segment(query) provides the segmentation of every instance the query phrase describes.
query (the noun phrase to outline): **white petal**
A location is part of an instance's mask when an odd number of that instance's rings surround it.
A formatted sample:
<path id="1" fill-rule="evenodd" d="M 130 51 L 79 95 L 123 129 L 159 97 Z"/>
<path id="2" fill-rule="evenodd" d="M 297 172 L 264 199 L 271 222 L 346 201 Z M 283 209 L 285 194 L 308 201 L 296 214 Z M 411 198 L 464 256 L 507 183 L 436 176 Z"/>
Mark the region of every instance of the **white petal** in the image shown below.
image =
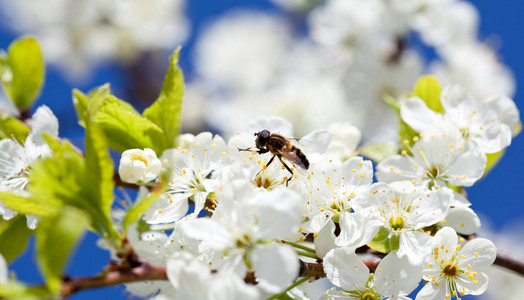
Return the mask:
<path id="1" fill-rule="evenodd" d="M 472 185 L 479 179 L 480 179 L 484 172 L 487 160 L 486 156 L 482 153 L 475 151 L 466 151 L 460 153 L 455 160 L 449 167 L 448 174 L 449 178 L 448 180 L 450 184 L 458 186 L 465 186 L 467 187 Z"/>
<path id="2" fill-rule="evenodd" d="M 175 253 L 172 258 L 168 259 L 166 263 L 166 272 L 170 283 L 172 284 L 176 291 L 176 299 L 201 299 L 203 300 L 208 298 L 207 283 L 210 279 L 211 275 L 210 270 L 202 264 L 194 257 L 186 252 L 181 251 Z"/>
<path id="3" fill-rule="evenodd" d="M 435 247 L 441 247 L 439 246 L 444 245 L 449 249 L 455 249 L 458 243 L 458 238 L 456 233 L 455 230 L 449 227 L 445 227 L 441 229 L 435 234 L 435 239 L 437 246 Z"/>
<path id="4" fill-rule="evenodd" d="M 464 87 L 457 85 L 450 85 L 444 87 L 441 93 L 441 103 L 444 108 L 446 112 L 456 109 L 456 105 L 464 105 L 473 106 L 470 104 L 474 101 L 471 95 Z"/>
<path id="5" fill-rule="evenodd" d="M 293 137 L 293 127 L 291 123 L 285 119 L 281 117 L 275 116 L 265 117 L 256 119 L 249 124 L 249 131 L 255 133 L 265 129 L 273 133 L 277 133 L 282 135 L 286 137 Z"/>
<path id="6" fill-rule="evenodd" d="M 381 260 L 375 272 L 375 286 L 380 294 L 384 296 L 389 297 L 404 295 L 408 295 L 417 287 L 422 275 L 422 268 L 416 265 L 412 265 L 407 257 L 401 258 L 397 255 L 396 251 L 392 251 Z"/>
<path id="7" fill-rule="evenodd" d="M 49 134 L 53 136 L 58 136 L 58 121 L 56 117 L 50 109 L 47 106 L 43 105 L 36 110 L 31 119 L 32 122 L 31 126 L 32 128 L 32 132 L 37 138 L 41 136 L 41 134 L 45 133 Z"/>
<path id="8" fill-rule="evenodd" d="M 460 265 L 463 266 L 471 265 L 472 270 L 481 271 L 486 268 L 493 264 L 496 258 L 497 253 L 495 245 L 489 240 L 481 238 L 478 238 L 468 242 L 461 250 L 460 254 L 465 256 L 467 258 L 460 260 Z"/>
<path id="9" fill-rule="evenodd" d="M 331 124 L 328 128 L 328 130 L 331 134 L 333 138 L 332 144 L 339 143 L 344 149 L 344 153 L 351 155 L 356 149 L 361 140 L 362 132 L 356 127 L 347 122 L 337 122 Z M 331 153 L 331 145 L 329 150 Z"/>
<path id="10" fill-rule="evenodd" d="M 145 213 L 143 218 L 146 222 L 150 224 L 154 224 L 171 223 L 176 221 L 183 217 L 187 213 L 188 209 L 188 199 L 187 201 L 188 194 L 174 194 L 170 199 L 165 195 L 160 196 L 148 209 Z"/>
<path id="11" fill-rule="evenodd" d="M 258 223 L 261 236 L 268 239 L 279 239 L 288 237 L 298 230 L 301 220 L 301 205 L 302 201 L 300 196 L 296 193 L 287 189 L 278 189 L 269 193 L 259 194 L 260 195 L 258 203 Z"/>
<path id="12" fill-rule="evenodd" d="M 476 214 L 471 208 L 464 206 L 456 206 L 451 208 L 445 220 L 444 225 L 454 228 L 458 233 L 467 235 L 476 233 L 479 231 L 481 224 L 479 217 Z"/>
<path id="13" fill-rule="evenodd" d="M 418 229 L 435 224 L 443 219 L 447 216 L 453 197 L 453 190 L 444 187 L 425 194 L 423 194 L 413 201 L 413 206 L 409 214 L 410 221 L 415 225 L 414 228 Z"/>
<path id="14" fill-rule="evenodd" d="M 434 283 L 428 282 L 418 293 L 415 299 L 416 300 L 440 300 L 445 299 L 446 289 L 444 282 L 441 282 L 439 286 L 437 287 Z"/>
<path id="15" fill-rule="evenodd" d="M 477 276 L 474 277 L 474 279 L 470 279 L 467 277 L 459 277 L 457 281 L 456 280 L 458 290 L 461 291 L 463 287 L 466 294 L 475 295 L 479 295 L 483 293 L 487 289 L 489 280 L 487 275 L 483 273 L 477 273 Z"/>
<path id="16" fill-rule="evenodd" d="M 345 161 L 342 165 L 343 172 L 347 172 L 349 175 L 348 176 L 349 184 L 360 186 L 365 186 L 371 184 L 373 181 L 373 167 L 371 161 L 365 160 L 360 156 L 356 156 L 349 159 Z"/>
<path id="17" fill-rule="evenodd" d="M 367 283 L 369 274 L 369 270 L 367 267 L 354 252 L 354 248 L 349 248 L 346 247 L 342 248 L 336 248 L 327 253 L 323 261 L 323 265 L 326 276 L 333 284 L 346 290 L 354 290 L 355 288 L 359 289 Z"/>
<path id="18" fill-rule="evenodd" d="M 433 238 L 428 234 L 424 232 L 414 231 L 407 231 L 400 234 L 399 244 L 399 248 L 397 253 L 400 258 L 406 257 L 409 262 L 414 265 L 421 265 L 424 259 L 427 255 L 431 253 L 431 249 L 434 244 Z"/>
<path id="19" fill-rule="evenodd" d="M 261 246 L 254 249 L 251 254 L 251 260 L 259 286 L 270 293 L 278 293 L 294 282 L 298 275 L 299 269 L 298 257 L 292 249 L 285 245 L 275 243 L 267 245 Z"/>
<path id="20" fill-rule="evenodd" d="M 233 273 L 220 272 L 213 275 L 209 283 L 208 281 L 209 289 L 209 300 L 233 300 L 256 299 L 260 298 L 259 291 L 254 287 L 256 286 L 246 284 L 244 281 Z"/>
<path id="21" fill-rule="evenodd" d="M 512 137 L 512 133 L 510 128 L 506 124 L 498 123 L 492 123 L 484 127 L 481 132 L 481 138 L 476 141 L 481 152 L 488 153 L 495 153 L 500 151 L 507 147 L 511 144 Z"/>
<path id="22" fill-rule="evenodd" d="M 0 284 L 3 284 L 8 282 L 8 268 L 7 263 L 2 255 L 0 253 Z"/>
<path id="23" fill-rule="evenodd" d="M 336 238 L 335 243 L 339 246 L 351 246 L 358 247 L 366 244 L 370 242 L 378 232 L 382 223 L 375 214 L 371 213 L 371 209 L 365 209 L 352 213 L 348 213 L 346 212 L 341 215 L 339 222 L 341 230 L 340 235 Z"/>
<path id="24" fill-rule="evenodd" d="M 423 100 L 417 97 L 413 97 L 408 99 L 402 103 L 400 111 L 401 118 L 405 122 L 416 131 L 420 133 L 425 132 L 427 128 L 430 123 L 438 118 L 437 114 L 434 110 L 429 109 Z"/>
<path id="25" fill-rule="evenodd" d="M 403 155 L 394 155 L 385 159 L 378 164 L 376 168 L 377 169 L 376 174 L 377 179 L 382 182 L 390 183 L 395 181 L 413 179 L 418 179 L 423 177 L 423 171 L 422 167 L 414 168 L 413 164 L 411 163 L 409 158 Z"/>
<path id="26" fill-rule="evenodd" d="M 513 100 L 507 97 L 503 96 L 497 96 L 499 97 L 489 98 L 484 100 L 484 102 L 491 110 L 495 111 L 500 118 L 501 122 L 509 127 L 512 132 L 517 125 L 519 121 L 519 111 Z"/>
<path id="27" fill-rule="evenodd" d="M 220 224 L 210 219 L 204 218 L 200 218 L 189 221 L 185 226 L 186 234 L 196 239 L 204 240 L 212 249 L 219 250 L 223 250 L 229 247 L 233 247 L 234 237 L 230 234 L 228 230 Z"/>
<path id="28" fill-rule="evenodd" d="M 307 148 L 309 153 L 321 154 L 325 154 L 333 138 L 330 132 L 324 129 L 317 129 L 306 135 L 300 138 L 299 143 Z"/>
<path id="29" fill-rule="evenodd" d="M 335 225 L 332 219 L 329 219 L 324 226 L 318 233 L 318 236 L 314 240 L 315 248 L 315 252 L 319 258 L 323 258 L 330 250 L 336 247 L 335 242 L 336 237 L 334 233 L 335 229 Z"/>
<path id="30" fill-rule="evenodd" d="M 36 229 L 37 226 L 39 221 L 41 220 L 41 217 L 32 215 L 26 215 L 26 223 L 28 228 L 32 230 Z"/>

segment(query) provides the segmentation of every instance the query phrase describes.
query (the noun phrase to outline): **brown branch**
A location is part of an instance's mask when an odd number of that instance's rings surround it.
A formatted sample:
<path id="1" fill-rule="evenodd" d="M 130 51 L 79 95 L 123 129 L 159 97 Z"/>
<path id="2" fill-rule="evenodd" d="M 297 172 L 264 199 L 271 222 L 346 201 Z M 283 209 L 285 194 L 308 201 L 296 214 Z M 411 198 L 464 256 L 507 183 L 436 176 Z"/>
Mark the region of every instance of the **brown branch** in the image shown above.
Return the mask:
<path id="1" fill-rule="evenodd" d="M 91 277 L 65 278 L 62 284 L 61 290 L 61 294 L 63 297 L 67 297 L 78 291 L 94 288 L 141 281 L 160 280 L 167 280 L 166 268 L 155 266 L 145 263 L 133 268 L 125 270 L 117 270 L 108 272 L 102 275 Z"/>
<path id="2" fill-rule="evenodd" d="M 65 278 L 62 284 L 61 295 L 64 297 L 70 296 L 76 292 L 87 289 L 141 281 L 160 280 L 168 280 L 165 268 L 151 265 L 145 262 L 141 262 L 135 261 L 131 266 L 127 263 L 119 265 L 112 265 L 104 274 L 92 277 L 69 278 Z M 524 260 L 516 257 L 506 252 L 498 250 L 496 259 L 494 264 L 513 271 L 524 277 Z M 300 269 L 298 277 L 305 277 L 318 279 L 326 276 L 321 262 L 313 263 L 304 262 L 299 259 Z M 377 257 L 368 259 L 363 261 L 365 265 L 369 268 L 371 272 L 374 272 L 384 255 L 382 254 Z M 254 272 L 248 272 L 244 279 L 247 284 L 257 284 Z M 366 247 L 360 247 L 358 253 L 371 253 L 375 254 L 375 251 Z"/>
<path id="3" fill-rule="evenodd" d="M 505 251 L 497 250 L 497 256 L 495 260 L 494 264 L 500 266 L 509 270 L 511 270 L 524 277 L 524 260 L 506 252 Z"/>

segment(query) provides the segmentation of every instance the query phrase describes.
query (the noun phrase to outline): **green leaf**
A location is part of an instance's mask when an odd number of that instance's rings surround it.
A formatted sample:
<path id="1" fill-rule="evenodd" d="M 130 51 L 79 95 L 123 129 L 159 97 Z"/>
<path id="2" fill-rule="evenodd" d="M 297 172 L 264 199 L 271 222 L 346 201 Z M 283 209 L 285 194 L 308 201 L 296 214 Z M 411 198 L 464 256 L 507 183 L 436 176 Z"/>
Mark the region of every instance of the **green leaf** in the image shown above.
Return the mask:
<path id="1" fill-rule="evenodd" d="M 21 283 L 16 281 L 12 280 L 5 284 L 0 284 L 0 299 L 17 300 L 51 300 L 58 299 L 57 295 L 52 294 L 44 287 L 28 287 Z"/>
<path id="2" fill-rule="evenodd" d="M 130 149 L 138 148 L 142 149 L 146 148 L 150 148 L 159 153 L 165 149 L 165 139 L 162 129 L 152 122 L 139 114 L 133 110 L 129 110 L 129 107 L 122 104 L 120 100 L 113 96 L 108 96 L 105 100 L 104 104 L 94 116 L 95 121 L 100 125 L 108 141 L 110 147 L 120 152 Z"/>
<path id="3" fill-rule="evenodd" d="M 2 221 L 0 224 L 0 252 L 7 262 L 10 263 L 25 251 L 27 247 L 29 237 L 33 232 L 27 228 L 27 222 L 25 216 L 19 215 L 8 221 Z"/>
<path id="4" fill-rule="evenodd" d="M 412 154 L 410 148 L 412 147 L 416 140 L 419 136 L 419 134 L 406 123 L 402 120 L 400 120 L 399 127 L 399 131 L 400 139 L 402 142 L 402 149 L 406 151 L 407 151 L 408 154 Z"/>
<path id="5" fill-rule="evenodd" d="M 80 91 L 74 88 L 72 93 L 73 93 L 72 97 L 74 106 L 76 111 L 79 125 L 85 127 L 85 119 L 87 116 L 88 107 L 89 103 L 89 97 Z"/>
<path id="6" fill-rule="evenodd" d="M 176 139 L 180 132 L 182 104 L 184 88 L 184 79 L 182 71 L 178 65 L 180 47 L 173 52 L 170 58 L 170 65 L 165 76 L 162 89 L 160 94 L 156 101 L 148 108 L 144 111 L 143 115 L 160 127 L 164 131 L 165 147 L 167 148 L 171 148 L 175 146 Z M 161 151 L 156 153 L 160 155 Z"/>
<path id="7" fill-rule="evenodd" d="M 429 108 L 439 113 L 444 113 L 444 109 L 441 104 L 440 99 L 442 88 L 438 80 L 435 76 L 427 75 L 419 78 L 415 85 L 414 90 L 412 95 L 420 98 L 424 101 Z"/>
<path id="8" fill-rule="evenodd" d="M 99 192 L 99 196 L 94 199 L 99 201 L 99 203 L 94 203 L 99 206 L 105 214 L 109 215 L 112 203 L 113 203 L 113 190 L 115 185 L 113 180 L 114 172 L 113 163 L 109 154 L 106 141 L 103 133 L 96 123 L 88 119 L 86 125 L 86 150 L 87 174 L 89 177 L 90 184 L 94 187 L 98 187 Z"/>
<path id="9" fill-rule="evenodd" d="M 107 169 L 97 171 L 97 167 L 88 164 L 85 158 L 77 152 L 71 144 L 66 141 L 61 143 L 46 135 L 46 140 L 53 152 L 53 156 L 36 162 L 30 175 L 29 191 L 38 203 L 44 203 L 50 199 L 60 202 L 65 206 L 72 206 L 85 212 L 89 217 L 91 229 L 99 233 L 105 238 L 111 238 L 111 242 L 119 241 L 119 236 L 115 229 L 110 217 L 108 207 L 110 203 L 108 189 L 114 184 L 107 177 Z M 90 153 L 98 151 L 100 141 L 87 141 L 87 148 L 92 148 L 89 155 L 106 163 L 108 158 L 97 152 L 96 156 Z M 94 131 L 88 131 L 87 136 L 98 134 Z M 100 179 L 96 176 L 104 176 L 104 184 L 101 184 Z"/>
<path id="10" fill-rule="evenodd" d="M 399 148 L 397 144 L 393 142 L 382 142 L 369 144 L 364 145 L 358 149 L 359 154 L 360 154 L 371 159 L 377 163 L 390 156 L 397 154 L 399 150 Z"/>
<path id="11" fill-rule="evenodd" d="M 0 139 L 11 138 L 12 136 L 19 141 L 25 140 L 29 132 L 29 127 L 25 123 L 14 117 L 4 112 L 0 112 Z"/>
<path id="12" fill-rule="evenodd" d="M 485 169 L 483 176 L 484 177 L 496 166 L 503 156 L 505 152 L 505 150 L 503 150 L 496 153 L 486 154 L 487 160 L 486 166 Z"/>
<path id="13" fill-rule="evenodd" d="M 36 199 L 30 196 L 29 193 L 25 193 L 16 191 L 9 192 L 0 192 L 0 198 L 5 205 L 11 209 L 20 213 L 25 214 L 29 214 L 46 217 L 47 216 L 51 216 L 57 213 L 60 208 L 61 202 L 53 198 L 48 198 Z"/>
<path id="14" fill-rule="evenodd" d="M 146 197 L 140 198 L 136 201 L 132 207 L 128 210 L 123 220 L 122 225 L 124 230 L 122 231 L 126 232 L 127 227 L 138 219 L 158 198 L 161 195 L 165 192 L 167 185 L 166 183 L 168 182 L 167 178 L 169 178 L 167 174 L 163 174 L 160 181 L 161 183 L 154 188 Z"/>
<path id="15" fill-rule="evenodd" d="M 372 241 L 366 245 L 373 249 L 379 252 L 383 253 L 387 253 L 391 252 L 389 235 L 390 233 L 388 229 L 384 227 L 381 227 L 379 231 Z"/>
<path id="16" fill-rule="evenodd" d="M 7 54 L 3 53 L 0 57 L 0 78 L 4 89 L 6 93 L 14 103 L 18 107 L 22 109 L 28 109 L 36 99 L 40 93 L 44 78 L 45 72 L 43 56 L 38 42 L 33 37 L 22 37 L 13 42 L 9 47 Z"/>
<path id="17" fill-rule="evenodd" d="M 54 217 L 42 219 L 36 231 L 36 254 L 38 265 L 43 276 L 46 280 L 46 284 L 50 291 L 55 293 L 59 292 L 63 276 L 63 270 L 72 251 L 75 246 L 84 233 L 85 216 L 75 209 L 65 209 Z"/>
<path id="18" fill-rule="evenodd" d="M 82 186 L 89 183 L 84 181 L 84 176 L 86 169 L 84 159 L 68 141 L 60 142 L 48 136 L 45 136 L 46 141 L 53 152 L 53 156 L 42 159 L 35 162 L 32 167 L 32 171 L 29 176 L 30 180 L 28 188 L 34 200 L 42 205 L 46 204 L 50 201 L 57 202 L 63 204 L 70 204 L 76 202 L 82 204 L 85 197 L 79 197 L 82 192 Z"/>

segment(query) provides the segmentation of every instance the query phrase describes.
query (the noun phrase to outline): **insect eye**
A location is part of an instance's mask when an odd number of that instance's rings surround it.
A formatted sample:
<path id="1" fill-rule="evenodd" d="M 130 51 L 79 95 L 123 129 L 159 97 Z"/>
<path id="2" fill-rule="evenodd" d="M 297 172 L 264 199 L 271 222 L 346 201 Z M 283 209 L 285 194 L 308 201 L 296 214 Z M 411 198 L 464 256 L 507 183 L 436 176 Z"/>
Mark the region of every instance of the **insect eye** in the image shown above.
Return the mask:
<path id="1" fill-rule="evenodd" d="M 261 138 L 265 139 L 269 138 L 270 133 L 269 132 L 268 130 L 264 130 L 259 133 L 261 137 Z"/>

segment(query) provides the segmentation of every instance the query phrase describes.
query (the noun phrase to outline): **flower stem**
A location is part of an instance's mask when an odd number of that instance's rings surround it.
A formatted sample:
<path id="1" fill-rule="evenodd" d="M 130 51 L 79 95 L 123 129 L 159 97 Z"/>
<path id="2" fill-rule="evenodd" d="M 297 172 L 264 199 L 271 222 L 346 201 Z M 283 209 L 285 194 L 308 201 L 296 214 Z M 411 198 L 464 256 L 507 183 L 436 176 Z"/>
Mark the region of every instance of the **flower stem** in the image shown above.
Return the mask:
<path id="1" fill-rule="evenodd" d="M 266 299 L 267 300 L 279 299 L 280 297 L 284 295 L 289 291 L 294 288 L 309 280 L 309 278 L 305 277 L 300 279 L 299 279 L 293 284 L 288 287 L 282 292 L 278 294 L 276 294 Z"/>
<path id="2" fill-rule="evenodd" d="M 308 252 L 315 253 L 315 250 L 311 248 L 307 247 L 303 245 L 291 242 L 282 240 L 283 243 L 288 244 L 296 248 L 304 250 Z"/>

